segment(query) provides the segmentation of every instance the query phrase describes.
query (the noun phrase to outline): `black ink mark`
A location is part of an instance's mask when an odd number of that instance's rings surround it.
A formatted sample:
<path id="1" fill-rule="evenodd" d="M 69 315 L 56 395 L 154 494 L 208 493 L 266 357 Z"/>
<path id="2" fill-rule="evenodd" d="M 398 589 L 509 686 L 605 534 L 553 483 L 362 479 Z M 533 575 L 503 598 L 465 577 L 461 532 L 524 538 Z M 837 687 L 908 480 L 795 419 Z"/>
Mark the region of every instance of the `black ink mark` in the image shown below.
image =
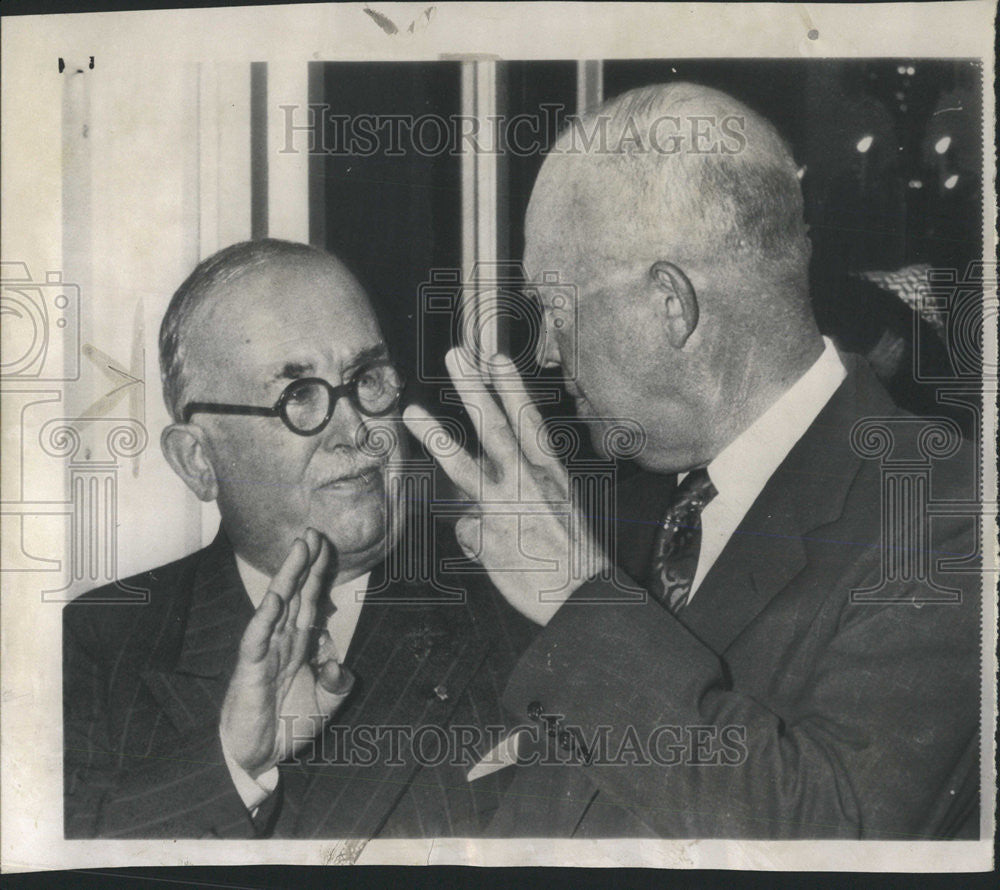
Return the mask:
<path id="1" fill-rule="evenodd" d="M 386 33 L 390 35 L 394 35 L 398 33 L 398 27 L 388 17 L 366 6 L 363 11 Z"/>
<path id="2" fill-rule="evenodd" d="M 409 26 L 407 30 L 411 34 L 426 27 L 433 17 L 436 10 L 436 6 L 430 6 L 425 9 Z"/>
<path id="3" fill-rule="evenodd" d="M 58 71 L 61 75 L 66 69 L 66 64 L 63 58 L 59 56 L 58 61 Z M 89 61 L 88 68 L 92 71 L 95 67 L 95 56 L 89 56 Z M 75 73 L 84 73 L 84 68 L 77 68 Z"/>
<path id="4" fill-rule="evenodd" d="M 391 36 L 399 33 L 399 27 L 384 14 L 365 6 L 363 11 L 387 34 Z M 413 20 L 406 29 L 408 33 L 412 34 L 426 27 L 432 19 L 436 11 L 436 6 L 429 6 L 424 9 L 422 13 Z"/>

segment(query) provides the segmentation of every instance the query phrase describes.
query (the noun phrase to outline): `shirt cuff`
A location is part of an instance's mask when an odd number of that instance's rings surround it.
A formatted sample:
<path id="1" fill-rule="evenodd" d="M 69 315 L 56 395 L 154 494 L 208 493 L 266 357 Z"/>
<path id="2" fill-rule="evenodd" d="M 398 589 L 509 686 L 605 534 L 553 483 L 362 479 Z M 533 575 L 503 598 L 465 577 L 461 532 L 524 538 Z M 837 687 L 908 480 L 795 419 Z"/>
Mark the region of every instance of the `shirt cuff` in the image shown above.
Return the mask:
<path id="1" fill-rule="evenodd" d="M 227 750 L 224 739 L 222 741 L 222 748 L 226 764 L 233 782 L 240 797 L 253 818 L 260 806 L 277 788 L 279 777 L 279 770 L 276 765 L 255 779 L 239 766 Z"/>
<path id="2" fill-rule="evenodd" d="M 467 782 L 473 782 L 492 773 L 517 764 L 524 730 L 513 732 L 499 743 L 478 763 L 467 773 Z"/>

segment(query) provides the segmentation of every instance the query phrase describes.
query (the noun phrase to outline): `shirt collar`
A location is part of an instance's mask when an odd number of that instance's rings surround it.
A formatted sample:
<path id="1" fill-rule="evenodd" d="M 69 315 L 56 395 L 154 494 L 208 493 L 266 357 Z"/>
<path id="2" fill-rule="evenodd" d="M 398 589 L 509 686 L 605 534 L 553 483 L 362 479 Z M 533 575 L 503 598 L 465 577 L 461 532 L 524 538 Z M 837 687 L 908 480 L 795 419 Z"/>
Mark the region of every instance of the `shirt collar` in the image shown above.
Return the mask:
<path id="1" fill-rule="evenodd" d="M 271 579 L 268 575 L 253 566 L 236 553 L 236 563 L 239 574 L 254 609 L 258 608 L 267 592 Z M 370 570 L 361 576 L 331 587 L 329 594 L 330 599 L 334 604 L 345 602 L 347 597 L 353 598 L 356 591 L 367 590 L 371 574 Z"/>
<path id="2" fill-rule="evenodd" d="M 846 376 L 846 370 L 833 342 L 824 336 L 824 350 L 812 366 L 746 429 L 723 449 L 707 466 L 709 476 L 720 495 L 727 498 L 735 492 L 752 493 L 747 508 L 754 501 L 766 482 L 812 423 Z"/>

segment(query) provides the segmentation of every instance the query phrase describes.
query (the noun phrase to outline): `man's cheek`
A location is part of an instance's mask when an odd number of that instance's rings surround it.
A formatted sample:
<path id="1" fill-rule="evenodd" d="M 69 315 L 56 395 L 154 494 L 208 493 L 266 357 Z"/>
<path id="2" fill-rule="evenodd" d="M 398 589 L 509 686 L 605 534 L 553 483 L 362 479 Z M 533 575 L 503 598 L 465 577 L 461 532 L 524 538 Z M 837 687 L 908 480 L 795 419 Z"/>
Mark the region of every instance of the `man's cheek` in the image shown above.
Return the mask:
<path id="1" fill-rule="evenodd" d="M 306 479 L 306 464 L 294 454 L 294 443 L 278 440 L 271 442 L 256 442 L 248 446 L 235 471 L 240 476 L 237 483 L 246 498 L 257 504 L 277 521 L 300 522 L 307 513 L 312 490 Z"/>

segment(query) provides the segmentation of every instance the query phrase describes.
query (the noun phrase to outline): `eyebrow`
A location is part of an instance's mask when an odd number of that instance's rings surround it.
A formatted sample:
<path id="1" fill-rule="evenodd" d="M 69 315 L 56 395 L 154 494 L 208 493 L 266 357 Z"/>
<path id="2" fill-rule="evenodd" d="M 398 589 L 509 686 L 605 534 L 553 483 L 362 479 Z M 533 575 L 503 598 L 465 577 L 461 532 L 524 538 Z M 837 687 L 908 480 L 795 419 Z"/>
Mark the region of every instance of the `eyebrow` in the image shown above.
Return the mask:
<path id="1" fill-rule="evenodd" d="M 388 358 L 388 350 L 385 342 L 380 342 L 358 352 L 344 365 L 345 370 L 357 368 L 371 362 Z M 276 374 L 273 379 L 277 380 L 282 379 L 293 380 L 315 375 L 315 365 L 310 362 L 286 362 Z"/>
<path id="2" fill-rule="evenodd" d="M 357 368 L 368 363 L 379 360 L 387 359 L 389 355 L 387 346 L 384 342 L 380 342 L 361 351 L 345 364 L 345 370 Z"/>
<path id="3" fill-rule="evenodd" d="M 284 364 L 274 379 L 288 379 L 292 380 L 313 375 L 315 369 L 313 364 L 308 362 L 289 362 Z"/>

